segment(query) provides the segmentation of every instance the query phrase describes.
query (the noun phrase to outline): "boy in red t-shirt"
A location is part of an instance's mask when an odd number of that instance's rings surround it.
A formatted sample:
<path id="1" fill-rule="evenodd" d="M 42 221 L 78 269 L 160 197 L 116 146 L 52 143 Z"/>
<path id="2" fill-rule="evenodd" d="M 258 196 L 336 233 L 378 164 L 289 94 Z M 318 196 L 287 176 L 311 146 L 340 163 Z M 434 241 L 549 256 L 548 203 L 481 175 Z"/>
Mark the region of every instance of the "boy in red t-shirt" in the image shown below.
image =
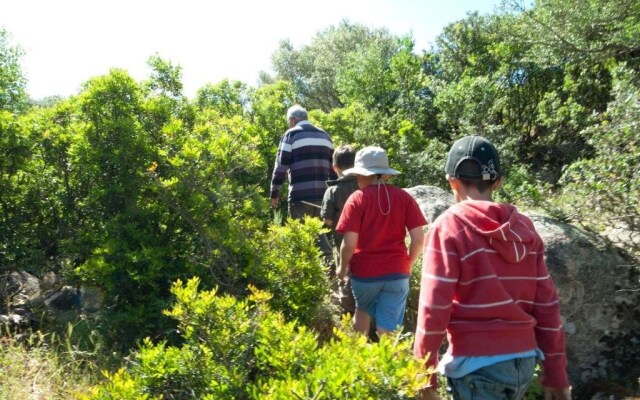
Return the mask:
<path id="1" fill-rule="evenodd" d="M 345 176 L 357 175 L 360 190 L 349 196 L 335 230 L 344 235 L 340 251 L 340 263 L 336 272 L 340 279 L 350 279 L 356 303 L 356 311 L 354 317 L 354 329 L 367 335 L 372 317 L 375 317 L 377 333 L 382 334 L 394 330 L 403 324 L 404 314 L 409 287 L 410 269 L 422 252 L 424 233 L 423 228 L 427 223 L 417 203 L 409 193 L 385 182 L 389 176 L 398 175 L 398 171 L 389 167 L 387 154 L 381 147 L 365 147 L 356 153 L 354 167 L 344 171 Z M 404 241 L 408 230 L 411 241 L 408 252 Z"/>

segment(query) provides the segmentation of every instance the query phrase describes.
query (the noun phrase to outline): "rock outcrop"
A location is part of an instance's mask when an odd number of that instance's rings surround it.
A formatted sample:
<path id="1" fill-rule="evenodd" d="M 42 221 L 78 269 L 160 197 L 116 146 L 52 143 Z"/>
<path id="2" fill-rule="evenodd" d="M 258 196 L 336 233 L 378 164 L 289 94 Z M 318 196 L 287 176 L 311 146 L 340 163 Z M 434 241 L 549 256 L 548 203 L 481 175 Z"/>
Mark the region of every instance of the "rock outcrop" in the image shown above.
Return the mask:
<path id="1" fill-rule="evenodd" d="M 76 288 L 64 285 L 53 272 L 48 272 L 39 278 L 25 271 L 11 271 L 0 274 L 0 325 L 12 331 L 36 326 L 42 322 L 47 321 L 63 325 L 73 320 L 80 313 L 93 313 L 100 310 L 103 306 L 104 300 L 104 293 L 96 287 L 86 287 Z"/>

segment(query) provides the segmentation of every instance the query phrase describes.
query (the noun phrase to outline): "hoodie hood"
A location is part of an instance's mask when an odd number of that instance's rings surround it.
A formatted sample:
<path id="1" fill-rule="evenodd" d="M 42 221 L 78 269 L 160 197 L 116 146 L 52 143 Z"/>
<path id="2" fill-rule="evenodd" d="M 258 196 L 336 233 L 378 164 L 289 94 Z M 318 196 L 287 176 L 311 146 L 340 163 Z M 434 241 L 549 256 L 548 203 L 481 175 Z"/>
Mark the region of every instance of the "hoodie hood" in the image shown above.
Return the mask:
<path id="1" fill-rule="evenodd" d="M 508 263 L 518 263 L 531 251 L 537 248 L 541 239 L 535 232 L 532 222 L 526 217 L 518 212 L 515 206 L 508 204 L 500 204 L 488 201 L 478 201 L 473 200 L 460 202 L 449 209 L 459 221 L 480 235 L 486 238 L 488 244 Z"/>

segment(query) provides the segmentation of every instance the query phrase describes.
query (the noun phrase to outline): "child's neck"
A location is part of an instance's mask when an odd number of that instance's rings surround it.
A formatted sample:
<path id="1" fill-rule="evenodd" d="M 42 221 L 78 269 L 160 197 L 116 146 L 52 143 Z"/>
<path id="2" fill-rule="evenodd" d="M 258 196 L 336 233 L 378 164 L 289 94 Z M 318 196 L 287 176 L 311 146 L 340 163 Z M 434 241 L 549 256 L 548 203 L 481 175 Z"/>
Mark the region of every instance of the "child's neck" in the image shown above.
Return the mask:
<path id="1" fill-rule="evenodd" d="M 454 192 L 454 195 L 456 202 L 469 201 L 469 200 L 486 201 L 493 201 L 492 196 L 492 191 L 488 190 L 485 192 L 481 192 L 477 190 L 473 189 L 471 190 L 459 190 Z"/>
<path id="2" fill-rule="evenodd" d="M 359 175 L 358 178 L 358 184 L 361 189 L 363 189 L 368 186 L 373 185 L 375 185 L 379 183 L 385 183 L 384 179 L 380 178 L 376 175 L 366 176 Z"/>

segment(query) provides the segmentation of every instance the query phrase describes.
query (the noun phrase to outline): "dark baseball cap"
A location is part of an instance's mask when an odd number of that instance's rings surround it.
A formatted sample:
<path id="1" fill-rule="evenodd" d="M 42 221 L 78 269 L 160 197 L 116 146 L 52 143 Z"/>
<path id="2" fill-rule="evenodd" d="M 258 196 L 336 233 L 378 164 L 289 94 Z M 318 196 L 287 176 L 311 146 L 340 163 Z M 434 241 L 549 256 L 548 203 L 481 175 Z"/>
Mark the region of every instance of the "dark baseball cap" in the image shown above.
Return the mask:
<path id="1" fill-rule="evenodd" d="M 474 135 L 472 136 L 466 136 L 456 141 L 452 146 L 449 152 L 445 168 L 445 172 L 451 177 L 469 180 L 494 180 L 501 176 L 500 162 L 497 150 L 493 144 L 485 138 L 481 136 Z M 471 163 L 462 163 L 467 160 L 471 160 Z"/>

